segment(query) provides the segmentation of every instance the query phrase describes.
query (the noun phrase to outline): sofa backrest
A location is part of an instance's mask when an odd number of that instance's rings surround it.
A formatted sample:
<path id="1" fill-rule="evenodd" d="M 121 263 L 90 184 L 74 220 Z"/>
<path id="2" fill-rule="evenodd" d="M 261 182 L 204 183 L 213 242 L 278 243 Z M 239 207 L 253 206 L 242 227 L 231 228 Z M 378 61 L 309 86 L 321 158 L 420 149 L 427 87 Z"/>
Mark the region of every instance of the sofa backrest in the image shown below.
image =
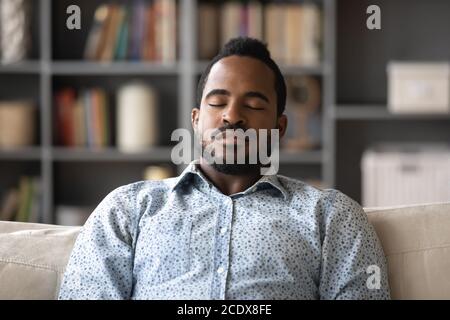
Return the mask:
<path id="1" fill-rule="evenodd" d="M 450 203 L 437 203 L 420 205 L 385 208 L 365 208 L 369 220 L 375 228 L 383 247 L 388 263 L 388 270 L 392 299 L 450 299 Z"/>
<path id="2" fill-rule="evenodd" d="M 64 271 L 80 227 L 68 227 L 52 225 L 1 221 L 0 226 L 0 299 L 56 299 Z"/>
<path id="3" fill-rule="evenodd" d="M 447 273 L 450 269 L 450 203 L 443 203 L 401 207 L 383 208 L 364 208 L 380 239 L 388 261 L 391 295 L 393 299 L 450 299 L 450 277 Z M 0 221 L 0 299 L 56 299 L 64 271 L 75 240 L 81 228 L 50 225 Z"/>

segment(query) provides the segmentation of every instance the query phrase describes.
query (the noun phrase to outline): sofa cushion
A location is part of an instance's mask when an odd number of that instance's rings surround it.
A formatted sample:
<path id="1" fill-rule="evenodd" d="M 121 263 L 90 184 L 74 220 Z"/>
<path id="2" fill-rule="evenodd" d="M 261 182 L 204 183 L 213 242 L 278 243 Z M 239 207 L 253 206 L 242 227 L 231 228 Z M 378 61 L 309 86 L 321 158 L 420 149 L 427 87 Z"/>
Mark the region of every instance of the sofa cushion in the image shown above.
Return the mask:
<path id="1" fill-rule="evenodd" d="M 385 208 L 365 208 L 369 220 L 375 228 L 380 239 L 387 258 L 392 299 L 450 299 L 450 203 L 437 203 L 420 205 Z"/>
<path id="2" fill-rule="evenodd" d="M 64 270 L 80 227 L 67 227 L 51 225 L 13 222 L 0 222 L 0 299 L 56 299 Z"/>
<path id="3" fill-rule="evenodd" d="M 383 208 L 364 208 L 380 239 L 387 258 L 392 299 L 450 299 L 450 278 L 447 273 L 450 268 L 450 203 Z M 81 228 L 50 225 L 0 221 L 0 299 L 56 299 L 64 271 L 76 238 Z"/>

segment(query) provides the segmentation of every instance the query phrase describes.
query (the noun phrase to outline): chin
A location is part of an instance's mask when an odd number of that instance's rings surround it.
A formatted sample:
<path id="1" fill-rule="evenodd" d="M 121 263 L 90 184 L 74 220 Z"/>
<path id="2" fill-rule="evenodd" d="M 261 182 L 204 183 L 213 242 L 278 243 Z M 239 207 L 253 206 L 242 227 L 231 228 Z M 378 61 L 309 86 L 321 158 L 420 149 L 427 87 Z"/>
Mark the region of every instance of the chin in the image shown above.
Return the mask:
<path id="1" fill-rule="evenodd" d="M 248 175 L 255 172 L 255 171 L 259 171 L 260 167 L 258 164 L 225 164 L 227 163 L 220 164 L 214 163 L 210 165 L 217 171 L 224 174 L 233 175 Z"/>

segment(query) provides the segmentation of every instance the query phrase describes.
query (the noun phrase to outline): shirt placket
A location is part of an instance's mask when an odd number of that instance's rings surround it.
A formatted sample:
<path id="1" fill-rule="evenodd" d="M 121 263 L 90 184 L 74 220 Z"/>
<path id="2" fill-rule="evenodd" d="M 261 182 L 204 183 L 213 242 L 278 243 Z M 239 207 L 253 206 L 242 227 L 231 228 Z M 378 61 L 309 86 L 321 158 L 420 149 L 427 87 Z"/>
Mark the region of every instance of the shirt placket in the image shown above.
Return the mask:
<path id="1" fill-rule="evenodd" d="M 218 209 L 215 232 L 214 261 L 213 265 L 212 288 L 212 299 L 222 300 L 225 299 L 226 288 L 229 269 L 229 262 L 232 218 L 234 206 L 233 199 L 222 194 L 215 193 L 214 197 L 217 201 L 218 205 Z"/>

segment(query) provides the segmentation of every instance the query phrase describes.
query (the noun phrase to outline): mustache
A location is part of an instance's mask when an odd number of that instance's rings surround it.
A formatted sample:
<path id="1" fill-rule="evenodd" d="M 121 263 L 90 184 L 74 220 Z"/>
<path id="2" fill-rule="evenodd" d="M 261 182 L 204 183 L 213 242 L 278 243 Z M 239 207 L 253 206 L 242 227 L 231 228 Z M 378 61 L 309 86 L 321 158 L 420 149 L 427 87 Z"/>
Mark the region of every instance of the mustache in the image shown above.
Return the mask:
<path id="1" fill-rule="evenodd" d="M 235 130 L 240 129 L 244 131 L 244 132 L 248 129 L 243 126 L 235 124 L 230 124 L 223 126 L 213 131 L 211 135 L 211 139 L 215 139 L 219 134 L 223 134 L 226 130 Z"/>

